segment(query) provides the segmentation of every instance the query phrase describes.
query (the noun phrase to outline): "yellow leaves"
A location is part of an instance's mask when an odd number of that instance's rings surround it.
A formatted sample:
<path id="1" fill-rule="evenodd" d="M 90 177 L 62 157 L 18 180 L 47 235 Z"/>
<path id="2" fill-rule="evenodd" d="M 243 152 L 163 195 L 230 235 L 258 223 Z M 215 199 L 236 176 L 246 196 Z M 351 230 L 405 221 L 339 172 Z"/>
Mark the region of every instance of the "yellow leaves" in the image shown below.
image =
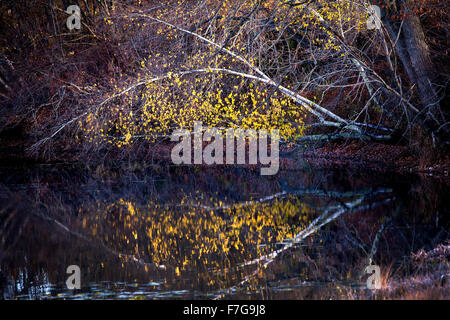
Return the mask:
<path id="1" fill-rule="evenodd" d="M 168 135 L 175 127 L 192 128 L 193 122 L 201 120 L 207 126 L 230 128 L 279 129 L 282 137 L 286 139 L 294 139 L 304 133 L 304 117 L 300 106 L 290 99 L 268 91 L 261 85 L 237 76 L 230 76 L 216 71 L 212 72 L 212 68 L 228 67 L 228 64 L 240 63 L 236 59 L 224 54 L 217 54 L 216 48 L 206 47 L 185 57 L 184 52 L 178 53 L 171 48 L 164 53 L 158 52 L 150 55 L 139 62 L 141 69 L 137 76 L 138 82 L 155 77 L 146 67 L 153 64 L 161 69 L 169 70 L 166 77 L 160 81 L 150 82 L 142 86 L 143 90 L 130 90 L 110 104 L 120 106 L 120 111 L 106 103 L 97 114 L 89 116 L 83 124 L 91 124 L 82 127 L 82 131 L 95 143 L 106 142 L 119 148 L 136 142 L 140 143 L 143 139 L 153 142 L 160 136 Z M 180 76 L 175 74 L 179 69 L 174 67 L 176 61 L 180 56 L 187 59 L 182 64 L 181 70 L 202 68 L 211 71 L 198 75 Z M 233 50 L 245 52 L 246 48 L 240 40 L 233 44 Z M 158 32 L 164 34 L 177 31 L 172 28 L 159 27 Z M 253 66 L 260 61 L 241 52 L 242 56 L 246 56 Z M 116 86 L 116 93 L 121 91 L 125 85 Z M 276 7 L 274 2 L 269 7 Z"/>
<path id="2" fill-rule="evenodd" d="M 131 134 L 129 132 L 125 135 L 125 139 L 124 142 L 127 143 L 129 142 L 131 138 Z"/>

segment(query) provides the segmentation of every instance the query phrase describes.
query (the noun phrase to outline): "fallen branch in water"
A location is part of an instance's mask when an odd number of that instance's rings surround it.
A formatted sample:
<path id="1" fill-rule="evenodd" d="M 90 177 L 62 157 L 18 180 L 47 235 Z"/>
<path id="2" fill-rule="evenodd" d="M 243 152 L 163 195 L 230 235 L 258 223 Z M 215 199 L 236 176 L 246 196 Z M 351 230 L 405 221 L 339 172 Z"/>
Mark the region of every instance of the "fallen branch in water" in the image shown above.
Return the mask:
<path id="1" fill-rule="evenodd" d="M 321 134 L 313 135 L 308 135 L 300 137 L 296 139 L 297 142 L 316 141 L 322 141 L 327 142 L 337 140 L 356 139 L 366 141 L 389 141 L 392 137 L 389 135 L 368 136 L 363 134 L 358 134 L 352 133 L 342 132 L 340 133 Z"/>

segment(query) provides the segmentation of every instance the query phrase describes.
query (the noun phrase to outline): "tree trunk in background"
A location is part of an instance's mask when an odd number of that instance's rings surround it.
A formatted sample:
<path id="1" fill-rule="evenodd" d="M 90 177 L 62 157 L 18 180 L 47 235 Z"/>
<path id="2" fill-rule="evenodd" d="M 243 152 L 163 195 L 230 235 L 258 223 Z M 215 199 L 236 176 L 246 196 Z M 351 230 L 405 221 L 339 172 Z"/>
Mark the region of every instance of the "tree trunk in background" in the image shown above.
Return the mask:
<path id="1" fill-rule="evenodd" d="M 439 98 L 432 84 L 437 77 L 436 69 L 432 61 L 429 48 L 426 42 L 425 35 L 422 25 L 418 16 L 413 12 L 407 8 L 404 1 L 398 1 L 396 7 L 389 10 L 397 9 L 401 7 L 408 13 L 400 30 L 400 22 L 391 19 L 387 14 L 382 20 L 393 41 L 397 40 L 396 45 L 396 51 L 408 76 L 411 85 L 415 85 L 420 103 L 419 108 L 421 112 L 417 119 L 424 129 L 432 134 L 433 138 L 439 140 L 436 142 L 446 142 L 447 137 L 444 133 L 445 129 L 437 131 L 445 122 L 444 117 L 440 108 Z"/>
<path id="2" fill-rule="evenodd" d="M 431 83 L 436 77 L 436 71 L 430 56 L 429 48 L 425 40 L 425 36 L 419 19 L 415 14 L 412 17 L 405 20 L 404 27 L 404 37 L 407 51 L 409 54 L 411 65 L 416 75 L 416 82 L 420 99 L 424 108 L 439 109 L 439 99 Z M 433 106 L 437 106 L 437 108 L 433 108 Z"/>

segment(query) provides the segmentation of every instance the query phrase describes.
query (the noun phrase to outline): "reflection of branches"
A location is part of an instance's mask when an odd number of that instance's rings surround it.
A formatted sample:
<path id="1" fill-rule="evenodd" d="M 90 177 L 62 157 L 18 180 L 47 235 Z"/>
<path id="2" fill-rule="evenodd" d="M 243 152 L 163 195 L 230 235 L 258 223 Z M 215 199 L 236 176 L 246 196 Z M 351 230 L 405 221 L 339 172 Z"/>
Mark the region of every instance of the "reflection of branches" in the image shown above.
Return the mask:
<path id="1" fill-rule="evenodd" d="M 187 207 L 191 207 L 198 208 L 210 211 L 214 211 L 225 210 L 235 208 L 240 208 L 254 205 L 271 201 L 275 199 L 281 199 L 285 198 L 289 196 L 304 196 L 308 195 L 313 196 L 323 196 L 331 198 L 344 198 L 358 196 L 363 196 L 372 195 L 376 192 L 377 194 L 381 192 L 386 193 L 392 192 L 392 189 L 380 189 L 374 192 L 371 188 L 363 190 L 347 192 L 329 191 L 321 190 L 317 189 L 297 190 L 288 191 L 284 190 L 278 193 L 273 194 L 256 200 L 252 200 L 240 202 L 235 204 L 218 206 L 210 206 L 190 203 L 176 204 L 166 204 L 166 206 Z"/>
<path id="2" fill-rule="evenodd" d="M 386 228 L 391 222 L 393 220 L 393 216 L 390 216 L 381 226 L 377 232 L 370 251 L 368 255 L 366 264 L 362 270 L 361 271 L 360 276 L 361 278 L 364 272 L 365 272 L 366 268 L 372 264 L 373 260 L 373 258 L 377 250 L 379 241 L 381 237 L 382 234 Z M 394 214 L 395 215 L 401 210 L 398 207 Z"/>
<path id="3" fill-rule="evenodd" d="M 167 269 L 165 265 L 161 265 L 154 263 L 150 263 L 143 260 L 139 258 L 134 255 L 126 254 L 119 252 L 107 246 L 101 240 L 99 245 L 109 253 L 117 257 L 129 259 L 134 262 L 141 265 L 146 266 L 152 266 L 163 270 Z M 66 232 L 79 238 L 89 243 L 89 244 L 93 244 L 93 239 L 90 238 L 76 231 L 72 230 L 68 227 L 59 221 L 42 213 L 36 214 L 38 216 L 53 223 Z"/>
<path id="4" fill-rule="evenodd" d="M 263 268 L 265 268 L 277 258 L 281 254 L 313 234 L 324 226 L 337 219 L 341 215 L 346 212 L 356 212 L 393 201 L 395 198 L 387 198 L 381 201 L 364 205 L 361 204 L 365 201 L 372 198 L 380 194 L 386 194 L 393 191 L 389 189 L 384 189 L 380 188 L 367 195 L 363 195 L 356 199 L 356 200 L 345 202 L 336 206 L 328 207 L 323 214 L 311 222 L 309 226 L 294 236 L 292 240 L 288 242 L 284 242 L 283 247 L 268 254 L 245 263 L 241 266 L 246 266 L 257 265 Z M 249 281 L 258 274 L 260 268 L 257 268 L 254 272 L 248 275 L 237 284 L 230 288 L 229 288 L 223 293 L 215 297 L 215 299 L 220 299 L 224 297 L 226 293 L 241 286 Z"/>
<path id="5" fill-rule="evenodd" d="M 0 248 L 3 248 L 0 251 L 0 261 L 1 263 L 7 250 L 3 250 L 7 241 L 11 237 L 13 237 L 11 242 L 13 247 L 19 240 L 23 233 L 23 229 L 21 228 L 16 232 L 15 228 L 18 223 L 16 222 L 17 218 L 17 211 L 7 210 L 10 208 L 2 208 L 0 211 L 0 228 L 1 232 L 0 243 Z"/>

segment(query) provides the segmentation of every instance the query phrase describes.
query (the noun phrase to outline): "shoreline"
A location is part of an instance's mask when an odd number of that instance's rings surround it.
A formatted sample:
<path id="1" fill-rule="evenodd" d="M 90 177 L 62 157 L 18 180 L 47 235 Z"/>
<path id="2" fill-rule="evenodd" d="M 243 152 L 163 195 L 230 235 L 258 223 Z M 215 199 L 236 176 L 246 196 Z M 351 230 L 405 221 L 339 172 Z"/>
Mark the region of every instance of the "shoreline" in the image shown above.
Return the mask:
<path id="1" fill-rule="evenodd" d="M 345 167 L 357 169 L 364 169 L 387 172 L 394 172 L 402 174 L 417 174 L 442 178 L 450 180 L 450 156 L 446 155 L 432 161 L 426 161 L 412 154 L 411 149 L 405 146 L 383 144 L 374 142 L 352 141 L 348 142 L 337 142 L 327 143 L 321 146 L 308 146 L 303 150 L 294 149 L 280 150 L 280 170 L 285 169 L 298 168 L 302 161 L 312 166 L 319 166 L 323 168 L 334 168 Z M 14 143 L 4 145 L 0 149 L 0 166 L 42 165 L 58 165 L 72 163 L 102 163 L 101 159 L 83 159 L 82 151 L 69 148 L 57 148 L 53 152 L 54 156 L 49 159 L 42 157 L 29 155 L 25 151 L 26 147 L 19 140 Z M 149 146 L 152 161 L 160 163 L 170 162 L 170 152 L 172 145 L 168 143 Z M 145 162 L 149 160 L 147 156 L 137 156 L 133 158 L 123 157 L 116 157 L 112 151 L 110 160 L 114 162 L 128 161 Z M 246 167 L 256 167 L 253 165 L 242 165 Z"/>

